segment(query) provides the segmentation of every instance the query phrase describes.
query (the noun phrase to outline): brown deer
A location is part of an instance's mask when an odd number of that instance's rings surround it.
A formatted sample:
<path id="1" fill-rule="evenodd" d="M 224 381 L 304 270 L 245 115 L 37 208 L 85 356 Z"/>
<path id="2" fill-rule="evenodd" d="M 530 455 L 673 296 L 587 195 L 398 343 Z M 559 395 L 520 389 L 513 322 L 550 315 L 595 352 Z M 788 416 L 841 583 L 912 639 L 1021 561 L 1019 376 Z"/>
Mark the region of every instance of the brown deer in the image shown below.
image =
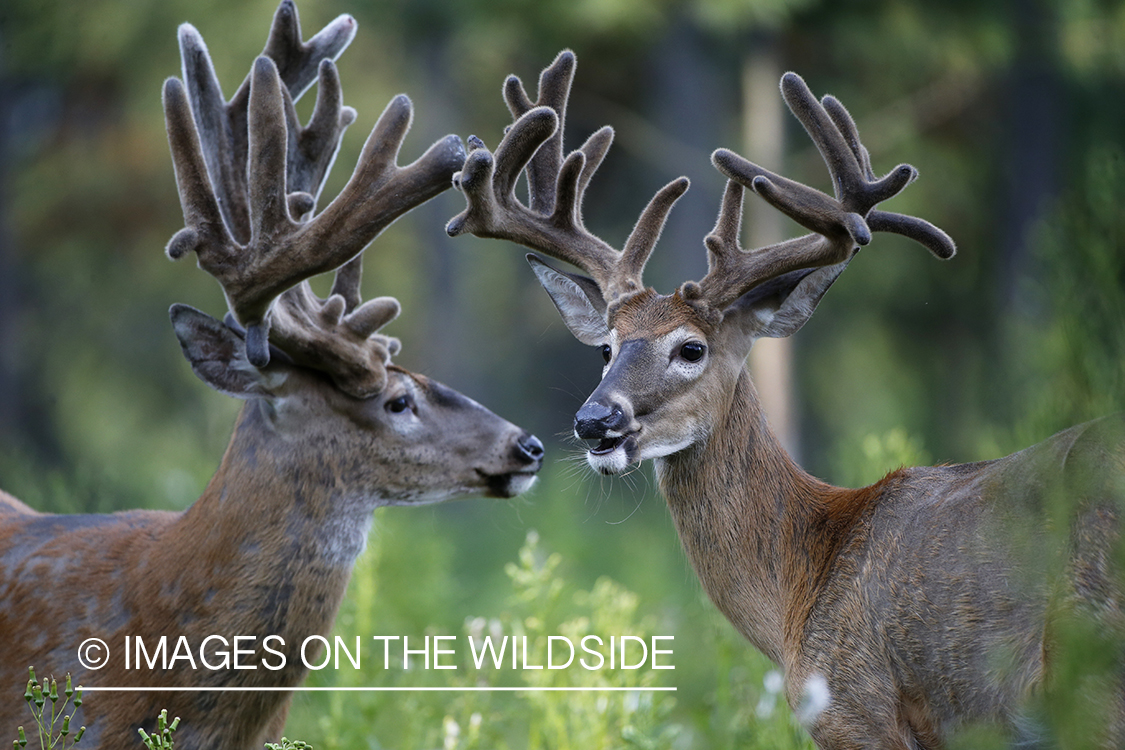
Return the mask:
<path id="1" fill-rule="evenodd" d="M 460 139 L 446 136 L 410 166 L 397 167 L 397 154 L 411 122 L 411 102 L 403 95 L 392 100 L 373 129 L 350 181 L 324 211 L 316 212 L 316 198 L 353 111 L 343 106 L 334 59 L 355 35 L 355 19 L 342 15 L 307 43 L 302 43 L 294 3 L 282 0 L 264 53 L 230 103 L 224 101 L 202 38 L 189 24 L 179 28 L 184 80 L 168 79 L 163 90 L 166 122 L 186 227 L 173 236 L 166 251 L 173 259 L 195 250 L 200 265 L 222 283 L 232 314 L 226 324 L 182 304 L 171 307 L 172 326 L 195 373 L 211 387 L 245 401 L 221 465 L 197 502 L 183 512 L 134 510 L 105 515 L 46 515 L 0 492 L 0 687 L 0 735 L 16 737 L 16 727 L 31 720 L 21 699 L 30 664 L 42 675 L 73 673 L 75 683 L 98 687 L 266 688 L 239 692 L 88 692 L 74 724 L 88 727 L 81 746 L 111 748 L 139 747 L 138 727 L 152 731 L 162 707 L 181 719 L 176 747 L 245 750 L 279 738 L 294 688 L 308 673 L 300 652 L 306 637 L 329 635 L 355 561 L 365 545 L 374 507 L 438 502 L 464 493 L 509 498 L 529 489 L 544 458 L 540 440 L 464 396 L 390 362 L 399 342 L 378 332 L 400 309 L 393 297 L 359 301 L 360 253 L 396 217 L 444 190 L 465 156 Z M 308 127 L 298 125 L 292 101 L 316 79 L 320 95 Z M 328 300 L 315 297 L 306 278 L 339 267 Z M 109 653 L 93 649 L 84 655 L 105 664 L 96 672 L 79 663 L 79 647 L 88 638 L 102 638 Z M 321 664 L 324 650 L 305 648 L 308 663 Z"/>
<path id="2" fill-rule="evenodd" d="M 807 321 L 828 288 L 876 231 L 897 233 L 917 241 L 941 259 L 954 256 L 953 242 L 925 220 L 876 209 L 917 177 L 906 164 L 877 179 L 850 115 L 834 97 L 817 100 L 800 77 L 789 72 L 781 81 L 782 96 L 817 145 L 831 174 L 834 197 L 762 169 L 726 149 L 714 152 L 713 162 L 729 179 L 715 230 L 705 240 L 710 265 L 706 276 L 665 296 L 642 284 L 641 273 L 673 202 L 689 187 L 682 177 L 655 194 L 620 252 L 585 229 L 581 212 L 583 192 L 610 145 L 613 130 L 603 128 L 563 159 L 562 128 L 576 58 L 565 51 L 543 72 L 534 103 L 514 75 L 503 86 L 514 121 L 493 154 L 475 137 L 463 169 L 454 179 L 469 205 L 448 223 L 448 233 L 508 239 L 580 268 L 586 276 L 557 270 L 531 255 L 528 259 L 571 332 L 584 344 L 600 347 L 606 363 L 601 382 L 576 414 L 574 435 L 596 443 L 586 452 L 589 465 L 601 474 L 621 474 L 650 458 L 689 560 L 713 603 L 748 640 L 784 670 L 788 701 L 820 748 L 940 748 L 952 732 L 971 722 L 997 723 L 1017 739 L 1032 740 L 1026 701 L 1043 679 L 1053 641 L 1048 608 L 1077 600 L 1103 622 L 1120 622 L 1120 599 L 1109 556 L 1118 540 L 1119 503 L 1125 498 L 1125 444 L 1121 417 L 1078 426 L 1008 458 L 966 465 L 902 468 L 867 488 L 833 487 L 805 473 L 782 448 L 767 424 L 744 362 L 756 338 L 790 336 Z M 738 243 L 744 187 L 751 190 L 812 233 L 747 253 Z M 526 168 L 530 205 L 516 198 L 513 186 Z M 1057 497 L 1067 501 L 1070 517 L 1050 519 Z M 1049 528 L 1067 528 L 1070 536 L 1057 543 Z"/>

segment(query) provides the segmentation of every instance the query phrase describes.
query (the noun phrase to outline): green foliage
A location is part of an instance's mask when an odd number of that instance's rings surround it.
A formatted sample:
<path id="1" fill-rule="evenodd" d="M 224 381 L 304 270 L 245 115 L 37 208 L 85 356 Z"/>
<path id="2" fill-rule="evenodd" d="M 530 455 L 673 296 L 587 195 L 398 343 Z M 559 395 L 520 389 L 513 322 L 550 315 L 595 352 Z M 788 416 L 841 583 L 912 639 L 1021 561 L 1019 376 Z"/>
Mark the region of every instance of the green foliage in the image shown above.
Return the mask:
<path id="1" fill-rule="evenodd" d="M 302 741 L 297 740 L 293 740 L 283 737 L 279 743 L 265 743 L 266 750 L 313 750 L 313 746 Z"/>
<path id="2" fill-rule="evenodd" d="M 138 728 L 138 732 L 147 750 L 173 750 L 174 744 L 173 735 L 181 722 L 177 716 L 170 724 L 167 720 L 168 712 L 164 708 L 158 716 L 155 734 L 150 735 L 142 728 Z"/>
<path id="3" fill-rule="evenodd" d="M 890 471 L 904 467 L 929 464 L 931 460 L 920 439 L 907 433 L 903 427 L 896 427 L 882 434 L 867 434 L 855 445 L 850 443 L 838 445 L 833 459 L 834 477 L 845 486 L 863 486 L 874 482 Z"/>
<path id="4" fill-rule="evenodd" d="M 455 605 L 457 554 L 449 552 L 435 564 L 433 547 L 419 537 L 421 531 L 435 532 L 432 522 L 418 522 L 416 514 L 380 513 L 379 528 L 356 569 L 335 631 L 351 649 L 356 635 L 364 636 L 362 670 L 347 664 L 313 673 L 307 684 L 319 687 L 442 688 L 432 692 L 342 692 L 301 694 L 295 702 L 286 732 L 313 740 L 317 748 L 394 747 L 505 748 L 691 748 L 738 747 L 753 750 L 810 750 L 812 744 L 781 696 L 775 666 L 753 648 L 695 591 L 680 603 L 665 592 L 646 607 L 641 596 L 602 574 L 583 585 L 573 560 L 549 549 L 537 533 L 527 534 L 513 561 L 503 565 L 507 592 L 494 610 L 472 602 Z M 511 669 L 510 650 L 499 669 L 486 657 L 478 669 L 466 644 L 467 637 L 527 637 L 529 665 L 547 665 L 547 636 L 565 636 L 575 643 L 585 634 L 675 637 L 662 643 L 673 650 L 674 670 L 586 670 L 576 663 L 559 670 Z M 370 635 L 410 634 L 410 648 L 420 648 L 421 636 L 456 635 L 457 657 L 443 657 L 443 663 L 456 663 L 457 670 L 422 669 L 421 657 L 413 656 L 410 670 L 402 670 L 401 641 L 392 641 L 390 668 L 385 670 L 383 645 L 379 644 L 372 660 Z M 592 688 L 594 692 L 452 692 L 444 689 L 477 688 Z M 405 620 L 388 594 L 399 588 L 421 593 Z M 673 686 L 676 692 L 630 692 L 627 688 Z M 661 552 L 679 556 L 671 535 Z M 552 663 L 562 664 L 566 649 L 554 651 Z M 441 627 L 451 613 L 461 613 L 460 620 Z"/>
<path id="5" fill-rule="evenodd" d="M 630 477 L 631 482 L 589 487 L 577 477 L 578 468 L 548 466 L 534 496 L 504 504 L 478 500 L 420 509 L 379 510 L 367 553 L 360 559 L 335 628 L 353 651 L 355 635 L 363 636 L 364 673 L 344 664 L 312 674 L 309 685 L 446 687 L 462 684 L 451 679 L 453 671 L 420 670 L 420 662 L 408 673 L 401 673 L 401 641 L 393 642 L 391 671 L 382 669 L 383 646 L 370 640 L 371 635 L 409 635 L 412 650 L 424 635 L 456 634 L 461 650 L 474 622 L 488 633 L 495 620 L 503 632 L 516 612 L 514 584 L 505 569 L 519 570 L 528 527 L 542 529 L 539 549 L 567 550 L 553 571 L 564 587 L 556 597 L 547 587 L 534 600 L 558 609 L 554 614 L 536 616 L 548 626 L 589 615 L 592 601 L 582 598 L 606 590 L 600 579 L 609 577 L 636 599 L 635 620 L 656 622 L 656 635 L 674 635 L 674 669 L 658 675 L 677 692 L 658 697 L 675 700 L 666 724 L 682 727 L 674 747 L 730 747 L 769 728 L 754 715 L 764 692 L 763 677 L 774 666 L 745 642 L 703 596 L 686 565 L 662 499 L 654 495 L 643 472 Z M 451 693 L 351 693 L 301 693 L 296 697 L 286 733 L 312 742 L 318 747 L 349 747 L 367 733 L 349 719 L 354 707 L 363 706 L 363 726 L 385 747 L 407 747 L 426 732 L 440 745 L 447 713 L 457 723 L 462 741 L 473 732 L 472 712 L 453 712 L 463 701 Z M 525 748 L 530 732 L 525 697 L 496 692 L 485 701 L 508 727 L 523 725 L 508 747 Z M 803 736 L 781 699 L 768 723 Z M 565 712 L 575 696 L 551 692 L 538 697 Z M 507 670 L 489 675 L 503 686 L 525 685 Z M 476 672 L 470 662 L 461 666 L 465 678 Z M 567 678 L 577 682 L 586 672 L 580 668 Z M 609 709 L 621 695 L 605 694 Z M 738 678 L 737 687 L 728 687 L 728 673 Z M 371 661 L 371 647 L 378 649 L 378 659 Z M 415 711 L 427 712 L 415 725 Z M 540 552 L 542 565 L 552 557 Z M 482 723 L 491 715 L 481 711 Z"/>
<path id="6" fill-rule="evenodd" d="M 655 670 L 585 669 L 576 666 L 559 670 L 522 667 L 563 663 L 557 651 L 548 662 L 549 636 L 565 636 L 576 645 L 586 634 L 630 635 L 647 640 L 663 631 L 654 618 L 638 616 L 638 597 L 604 576 L 588 590 L 577 588 L 561 576 L 562 556 L 542 550 L 538 535 L 530 531 L 517 561 L 505 567 L 510 586 L 506 609 L 494 616 L 466 617 L 457 640 L 456 656 L 442 657 L 454 670 L 420 669 L 415 655 L 409 669 L 402 668 L 400 642 L 394 642 L 388 669 L 381 652 L 362 661 L 363 670 L 337 669 L 314 674 L 309 684 L 340 687 L 455 688 L 465 692 L 333 693 L 323 701 L 329 705 L 306 709 L 316 717 L 314 730 L 303 710 L 294 709 L 294 733 L 324 736 L 316 745 L 325 748 L 442 746 L 446 748 L 670 748 L 680 729 L 668 720 L 676 700 L 667 692 L 620 692 L 620 688 L 646 688 L 661 684 L 664 673 Z M 357 566 L 337 630 L 349 644 L 356 633 L 365 636 L 390 634 L 388 619 L 380 617 L 379 607 L 361 608 L 370 600 L 367 592 L 383 588 L 378 576 L 380 545 L 373 545 Z M 496 649 L 507 635 L 505 656 L 497 667 L 480 646 L 478 667 L 467 638 L 479 645 L 486 636 L 495 640 Z M 483 688 L 585 688 L 589 692 L 477 692 Z M 413 650 L 425 636 L 446 635 L 430 627 L 421 637 L 411 637 Z M 512 669 L 509 655 L 518 642 L 521 647 L 517 669 Z"/>
<path id="7" fill-rule="evenodd" d="M 1125 223 L 1120 207 L 1125 198 L 1125 145 L 1103 141 L 1092 144 L 1082 160 L 1074 165 L 1077 177 L 1039 228 L 1036 246 L 1036 259 L 1042 270 L 1039 282 L 1029 282 L 1031 296 L 1041 308 L 1041 312 L 1012 321 L 1020 353 L 1014 356 L 1025 371 L 1017 395 L 1027 407 L 1021 420 L 1022 433 L 1050 433 L 1079 422 L 1125 409 L 1125 369 L 1121 365 L 1125 346 Z"/>
<path id="8" fill-rule="evenodd" d="M 709 608 L 706 614 L 706 630 L 712 651 L 708 655 L 714 665 L 713 684 L 704 702 L 707 714 L 696 718 L 706 721 L 704 729 L 690 746 L 703 748 L 718 747 L 754 750 L 814 750 L 812 740 L 799 724 L 787 704 L 783 691 L 783 678 L 777 667 L 738 635 L 718 612 Z"/>
<path id="9" fill-rule="evenodd" d="M 85 725 L 72 735 L 70 724 L 82 701 L 81 686 L 73 688 L 70 674 L 66 673 L 64 691 L 60 694 L 56 680 L 52 678 L 41 684 L 35 674 L 34 667 L 29 667 L 29 678 L 24 695 L 24 699 L 33 715 L 41 750 L 50 750 L 56 748 L 62 750 L 77 745 L 86 730 Z M 23 725 L 18 730 L 18 739 L 14 740 L 13 746 L 19 750 L 25 748 L 28 742 Z M 50 708 L 46 705 L 49 700 Z"/>

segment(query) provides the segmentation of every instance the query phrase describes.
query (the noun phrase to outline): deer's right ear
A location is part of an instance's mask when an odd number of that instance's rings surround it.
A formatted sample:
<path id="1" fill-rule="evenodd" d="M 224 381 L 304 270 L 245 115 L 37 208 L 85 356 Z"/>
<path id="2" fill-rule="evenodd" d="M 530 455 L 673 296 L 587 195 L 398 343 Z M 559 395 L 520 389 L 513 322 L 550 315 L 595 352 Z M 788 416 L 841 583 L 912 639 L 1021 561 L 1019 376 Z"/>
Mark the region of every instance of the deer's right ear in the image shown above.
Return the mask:
<path id="1" fill-rule="evenodd" d="M 593 280 L 584 276 L 562 272 L 550 266 L 534 255 L 528 254 L 527 259 L 541 284 L 549 295 L 567 327 L 580 342 L 593 346 L 601 345 L 609 339 L 610 334 L 605 315 L 607 306 L 597 285 Z"/>
<path id="2" fill-rule="evenodd" d="M 244 338 L 222 322 L 188 305 L 173 304 L 169 312 L 174 330 L 186 358 L 197 376 L 214 389 L 237 398 L 245 399 L 271 395 L 271 385 L 277 385 L 277 376 L 264 373 L 248 362 Z"/>
<path id="3" fill-rule="evenodd" d="M 848 265 L 850 259 L 834 265 L 796 270 L 770 280 L 746 292 L 724 311 L 724 321 L 733 320 L 737 321 L 746 335 L 753 339 L 762 338 L 784 338 L 796 333 L 811 317 L 823 296 Z"/>

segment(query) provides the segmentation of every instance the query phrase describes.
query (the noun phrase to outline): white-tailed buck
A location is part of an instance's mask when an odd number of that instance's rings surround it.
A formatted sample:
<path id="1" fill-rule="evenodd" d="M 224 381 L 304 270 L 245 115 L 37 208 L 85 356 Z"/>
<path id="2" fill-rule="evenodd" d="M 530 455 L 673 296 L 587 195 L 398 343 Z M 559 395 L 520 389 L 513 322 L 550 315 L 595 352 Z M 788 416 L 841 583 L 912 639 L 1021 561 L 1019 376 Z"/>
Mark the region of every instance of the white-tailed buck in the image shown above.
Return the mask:
<path id="1" fill-rule="evenodd" d="M 475 137 L 457 183 L 469 206 L 449 223 L 448 232 L 508 239 L 576 266 L 588 275 L 566 274 L 529 255 L 531 266 L 576 338 L 601 350 L 606 362 L 600 384 L 576 413 L 574 434 L 597 443 L 586 453 L 589 465 L 603 474 L 619 474 L 650 458 L 687 555 L 713 603 L 746 638 L 784 670 L 788 699 L 820 748 L 939 748 L 957 728 L 976 721 L 998 724 L 1020 740 L 1034 740 L 1026 702 L 1044 684 L 1056 640 L 1055 615 L 1077 610 L 1106 627 L 1121 627 L 1121 600 L 1113 562 L 1125 482 L 1125 431 L 1120 417 L 1078 426 L 1013 456 L 974 464 L 900 469 L 861 490 L 832 487 L 805 473 L 782 448 L 766 423 L 744 361 L 756 338 L 789 336 L 805 324 L 826 291 L 875 232 L 895 232 L 917 241 L 941 259 L 955 254 L 951 239 L 928 222 L 875 208 L 917 177 L 906 164 L 877 179 L 850 115 L 834 97 L 817 100 L 797 74 L 783 76 L 782 96 L 817 145 L 831 173 L 834 197 L 769 172 L 724 149 L 713 153 L 714 165 L 729 178 L 716 227 L 705 240 L 710 268 L 701 282 L 687 282 L 669 296 L 642 284 L 641 272 L 672 204 L 689 186 L 682 177 L 663 188 L 650 202 L 620 252 L 586 230 L 581 215 L 582 194 L 613 139 L 605 127 L 563 159 L 561 130 L 576 59 L 565 51 L 544 71 L 535 103 L 513 75 L 503 89 L 515 121 L 493 154 Z M 748 188 L 813 233 L 764 248 L 744 252 L 738 242 L 744 188 Z M 531 195 L 526 207 L 513 192 L 525 167 Z M 1121 746 L 1108 721 L 1101 728 L 1105 745 Z M 1106 703 L 1116 703 L 1116 680 L 1110 679 Z"/>
<path id="2" fill-rule="evenodd" d="M 282 1 L 266 46 L 240 90 L 225 103 L 201 36 L 187 23 L 179 31 L 184 80 L 168 79 L 163 90 L 166 124 L 186 226 L 167 245 L 173 259 L 195 250 L 199 264 L 221 282 L 232 313 L 225 324 L 183 304 L 171 307 L 172 326 L 195 373 L 211 387 L 245 401 L 221 465 L 198 501 L 182 513 L 139 509 L 107 515 L 45 515 L 0 492 L 0 736 L 15 739 L 17 725 L 31 720 L 21 698 L 30 664 L 42 675 L 73 673 L 75 683 L 103 687 L 273 688 L 255 692 L 88 692 L 76 721 L 88 726 L 82 747 L 123 748 L 139 745 L 138 726 L 152 731 L 161 708 L 182 719 L 175 745 L 189 749 L 250 749 L 279 738 L 292 694 L 307 672 L 299 652 L 306 637 L 329 635 L 356 557 L 364 547 L 376 506 L 428 504 L 466 493 L 509 498 L 528 489 L 543 461 L 538 439 L 447 387 L 391 364 L 399 342 L 376 331 L 398 314 L 398 303 L 388 296 L 360 303 L 360 253 L 394 219 L 448 187 L 465 154 L 459 138 L 448 135 L 406 168 L 395 164 L 413 114 L 406 96 L 394 97 L 376 124 L 349 182 L 328 206 L 317 213 L 317 196 L 354 111 L 343 105 L 334 59 L 354 37 L 356 22 L 341 15 L 307 43 L 301 41 L 295 5 Z M 108 645 L 108 663 L 96 672 L 79 664 L 79 646 L 90 637 Z M 317 80 L 319 96 L 308 126 L 298 124 L 292 101 Z M 316 298 L 305 279 L 338 267 L 329 299 Z M 318 665 L 324 652 L 310 647 L 305 656 Z"/>

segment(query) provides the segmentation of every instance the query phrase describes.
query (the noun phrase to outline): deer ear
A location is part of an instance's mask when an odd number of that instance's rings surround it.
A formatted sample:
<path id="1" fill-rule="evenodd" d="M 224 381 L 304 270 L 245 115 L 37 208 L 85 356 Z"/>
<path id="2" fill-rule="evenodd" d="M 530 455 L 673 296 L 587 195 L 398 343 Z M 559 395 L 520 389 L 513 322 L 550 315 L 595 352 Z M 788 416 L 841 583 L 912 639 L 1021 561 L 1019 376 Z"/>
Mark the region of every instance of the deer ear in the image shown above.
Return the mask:
<path id="1" fill-rule="evenodd" d="M 594 347 L 606 342 L 610 335 L 605 316 L 606 304 L 596 283 L 591 279 L 584 276 L 562 272 L 545 263 L 536 256 L 528 254 L 527 259 L 541 284 L 549 295 L 567 327 L 580 342 Z"/>
<path id="2" fill-rule="evenodd" d="M 278 373 L 264 373 L 249 363 L 243 336 L 222 322 L 190 306 L 175 303 L 169 311 L 174 330 L 186 358 L 197 376 L 214 389 L 237 398 L 246 399 L 271 395 L 273 388 L 280 384 Z"/>
<path id="3" fill-rule="evenodd" d="M 745 335 L 753 339 L 764 338 L 784 338 L 796 333 L 812 315 L 824 294 L 847 266 L 848 261 L 828 266 L 793 271 L 770 280 L 746 292 L 726 309 L 723 320 L 734 322 L 741 327 Z"/>

